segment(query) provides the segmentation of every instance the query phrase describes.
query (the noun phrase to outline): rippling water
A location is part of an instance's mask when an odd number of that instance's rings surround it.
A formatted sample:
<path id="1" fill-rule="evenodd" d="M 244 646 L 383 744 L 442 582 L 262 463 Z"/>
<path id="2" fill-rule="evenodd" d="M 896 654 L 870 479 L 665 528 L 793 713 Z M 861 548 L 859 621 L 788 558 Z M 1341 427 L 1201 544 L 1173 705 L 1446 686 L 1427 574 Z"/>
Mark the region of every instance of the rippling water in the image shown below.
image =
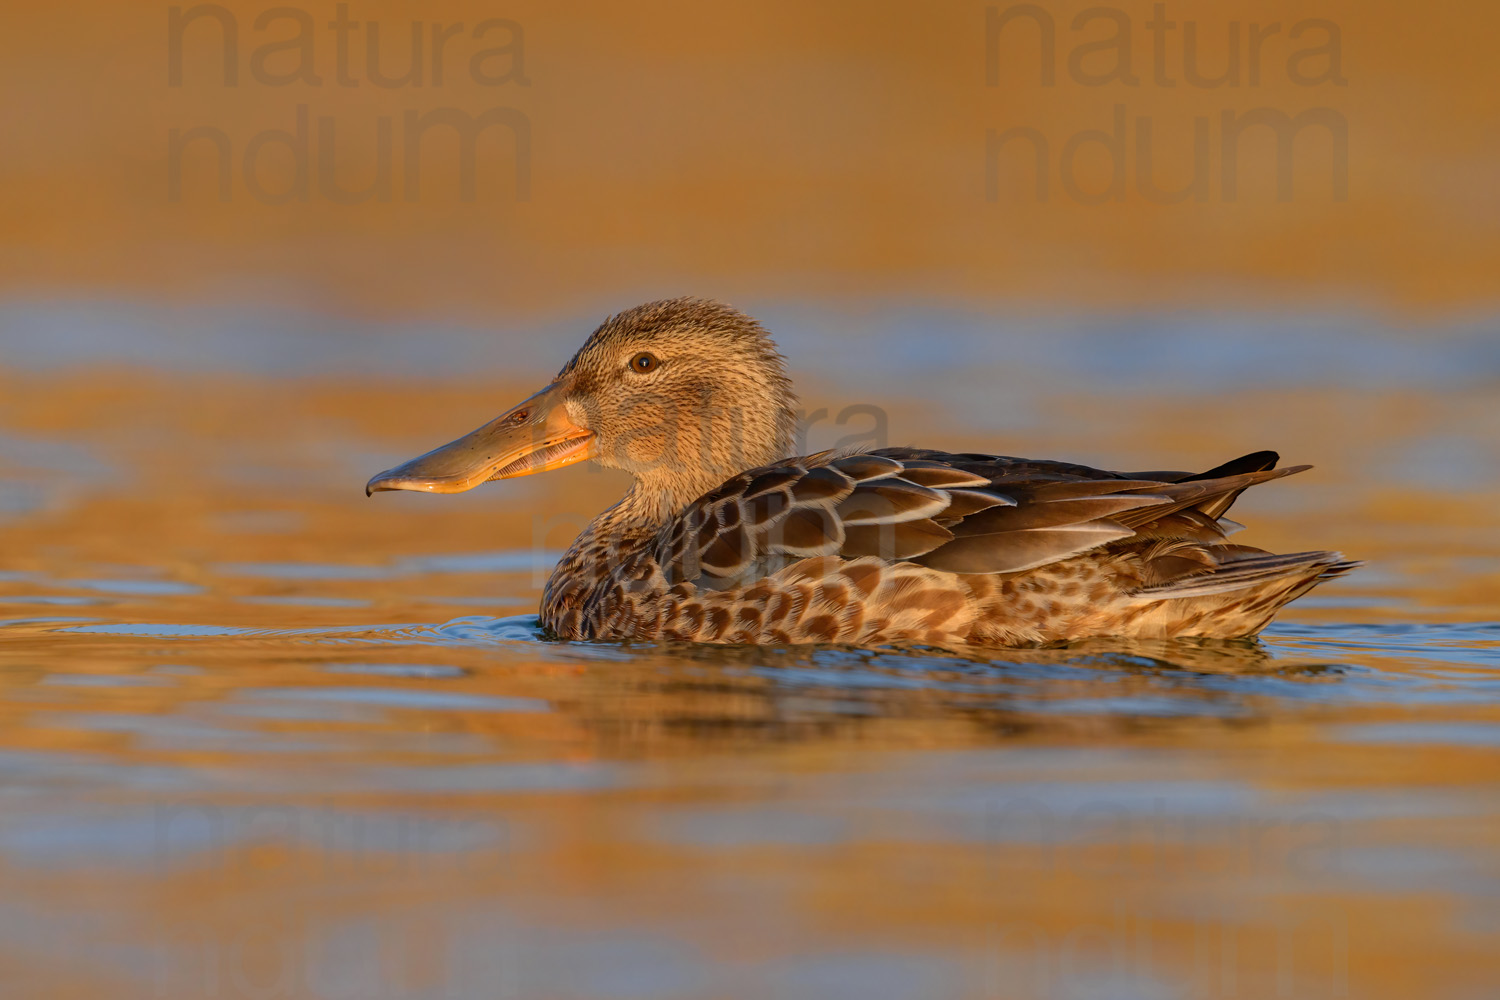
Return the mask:
<path id="1" fill-rule="evenodd" d="M 867 431 L 892 444 L 931 444 L 1132 467 L 1204 467 L 1265 446 L 1316 470 L 1245 494 L 1235 512 L 1267 548 L 1339 548 L 1371 565 L 1300 602 L 1258 641 L 1105 643 L 959 657 L 916 652 L 551 643 L 537 632 L 538 586 L 571 533 L 624 486 L 614 475 L 580 468 L 451 497 L 361 494 L 369 474 L 480 424 L 539 385 L 573 346 L 491 381 L 466 374 L 474 356 L 406 375 L 398 352 L 386 369 L 156 373 L 145 367 L 74 369 L 43 358 L 0 377 L 0 960 L 16 995 L 59 997 L 1052 997 L 1489 997 L 1500 973 L 1500 383 L 1490 339 L 1456 333 L 1464 364 L 1426 363 L 1410 341 L 1373 342 L 1341 378 L 1326 364 L 1352 341 L 1223 334 L 1228 354 L 1192 353 L 1190 337 L 1163 334 L 1169 368 L 1121 367 L 1140 342 L 1076 329 L 1053 351 L 975 351 L 973 364 L 916 364 L 893 333 L 857 363 L 831 364 L 818 337 L 783 336 L 809 410 L 828 408 L 808 446 Z"/>

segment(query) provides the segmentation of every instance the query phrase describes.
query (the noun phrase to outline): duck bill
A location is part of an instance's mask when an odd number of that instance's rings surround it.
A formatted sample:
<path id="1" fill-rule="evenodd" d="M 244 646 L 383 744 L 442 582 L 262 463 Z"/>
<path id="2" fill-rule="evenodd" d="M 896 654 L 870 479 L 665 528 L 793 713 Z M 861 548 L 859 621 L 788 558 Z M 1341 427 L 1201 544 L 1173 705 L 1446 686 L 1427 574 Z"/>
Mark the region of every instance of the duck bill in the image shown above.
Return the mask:
<path id="1" fill-rule="evenodd" d="M 367 496 L 382 490 L 406 490 L 439 493 L 465 492 L 486 481 L 517 477 L 564 467 L 592 457 L 594 450 L 594 434 L 573 422 L 564 403 L 565 385 L 561 382 L 552 384 L 493 421 L 467 435 L 375 476 L 366 485 Z"/>

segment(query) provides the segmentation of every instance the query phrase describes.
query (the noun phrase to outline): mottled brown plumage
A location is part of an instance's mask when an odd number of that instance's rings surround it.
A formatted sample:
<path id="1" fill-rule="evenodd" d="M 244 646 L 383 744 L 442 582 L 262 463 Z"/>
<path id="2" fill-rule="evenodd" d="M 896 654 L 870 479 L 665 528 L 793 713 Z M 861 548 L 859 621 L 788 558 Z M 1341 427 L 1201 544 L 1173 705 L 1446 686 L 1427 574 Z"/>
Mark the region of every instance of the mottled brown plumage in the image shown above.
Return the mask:
<path id="1" fill-rule="evenodd" d="M 1275 469 L 1276 454 L 1260 451 L 1197 475 L 1181 472 L 1115 473 L 1059 462 L 909 449 L 788 457 L 796 404 L 779 355 L 760 326 L 731 307 L 684 298 L 641 306 L 606 320 L 545 391 L 475 434 L 375 478 L 369 488 L 449 490 L 588 458 L 632 472 L 636 481 L 624 499 L 594 520 L 564 555 L 547 584 L 541 608 L 542 624 L 561 638 L 765 643 L 916 644 L 949 647 L 1045 643 L 1104 636 L 1145 638 L 1254 636 L 1290 600 L 1357 565 L 1330 551 L 1275 555 L 1226 540 L 1240 526 L 1222 516 L 1243 489 L 1308 468 Z M 534 427 L 529 445 L 516 441 Z"/>

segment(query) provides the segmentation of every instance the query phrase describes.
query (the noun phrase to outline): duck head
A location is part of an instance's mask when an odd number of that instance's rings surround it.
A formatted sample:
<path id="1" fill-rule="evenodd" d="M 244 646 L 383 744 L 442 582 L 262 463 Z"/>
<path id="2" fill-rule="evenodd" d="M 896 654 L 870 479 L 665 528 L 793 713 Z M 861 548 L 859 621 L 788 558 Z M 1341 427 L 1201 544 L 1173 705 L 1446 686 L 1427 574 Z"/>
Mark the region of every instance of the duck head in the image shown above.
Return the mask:
<path id="1" fill-rule="evenodd" d="M 474 432 L 371 478 L 365 491 L 406 490 L 447 493 L 466 491 L 486 481 L 528 475 L 591 459 L 603 466 L 629 471 L 636 479 L 635 495 L 659 511 L 677 510 L 739 472 L 787 457 L 795 428 L 795 399 L 780 355 L 761 325 L 728 305 L 701 299 L 681 298 L 644 304 L 606 319 L 549 385 Z"/>

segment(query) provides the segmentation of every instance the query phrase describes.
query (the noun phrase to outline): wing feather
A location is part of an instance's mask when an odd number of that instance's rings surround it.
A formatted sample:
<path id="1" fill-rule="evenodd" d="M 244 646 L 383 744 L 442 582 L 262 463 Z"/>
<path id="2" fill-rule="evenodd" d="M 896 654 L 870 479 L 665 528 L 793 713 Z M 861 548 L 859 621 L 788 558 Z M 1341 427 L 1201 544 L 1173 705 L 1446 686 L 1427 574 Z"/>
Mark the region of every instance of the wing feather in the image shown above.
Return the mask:
<path id="1" fill-rule="evenodd" d="M 973 536 L 943 546 L 917 560 L 930 568 L 963 574 L 1014 573 L 1048 564 L 1132 535 L 1131 529 L 1102 520 L 1061 527 L 1002 532 Z"/>
<path id="2" fill-rule="evenodd" d="M 1274 469 L 1274 453 L 1254 453 L 1199 475 L 1176 472 L 1119 474 L 1068 463 L 909 449 L 886 449 L 871 453 L 825 452 L 740 474 L 687 508 L 660 530 L 653 552 L 670 583 L 695 582 L 714 588 L 749 584 L 799 559 L 831 556 L 905 561 L 956 574 L 1019 573 L 1132 537 L 1140 539 L 1150 581 L 1159 585 L 1209 568 L 1197 546 L 1221 546 L 1236 523 L 1219 518 L 1242 489 L 1306 468 Z"/>

